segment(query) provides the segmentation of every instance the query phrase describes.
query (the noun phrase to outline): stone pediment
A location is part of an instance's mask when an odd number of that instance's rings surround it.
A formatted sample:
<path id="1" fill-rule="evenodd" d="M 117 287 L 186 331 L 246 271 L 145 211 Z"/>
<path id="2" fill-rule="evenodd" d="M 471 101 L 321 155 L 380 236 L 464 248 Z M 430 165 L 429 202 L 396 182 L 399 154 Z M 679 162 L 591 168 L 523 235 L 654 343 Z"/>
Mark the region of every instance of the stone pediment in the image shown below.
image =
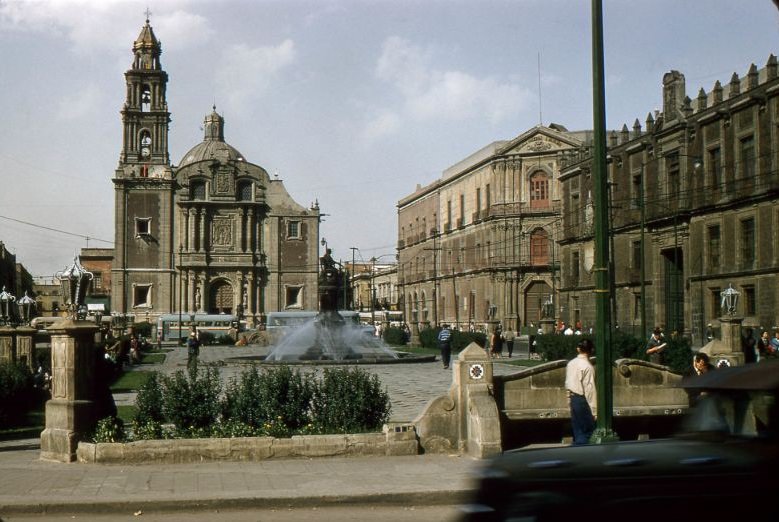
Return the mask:
<path id="1" fill-rule="evenodd" d="M 503 149 L 498 152 L 501 154 L 527 154 L 544 153 L 552 151 L 569 149 L 580 146 L 579 140 L 573 139 L 560 132 L 544 127 L 537 127 L 525 133 L 510 141 Z"/>

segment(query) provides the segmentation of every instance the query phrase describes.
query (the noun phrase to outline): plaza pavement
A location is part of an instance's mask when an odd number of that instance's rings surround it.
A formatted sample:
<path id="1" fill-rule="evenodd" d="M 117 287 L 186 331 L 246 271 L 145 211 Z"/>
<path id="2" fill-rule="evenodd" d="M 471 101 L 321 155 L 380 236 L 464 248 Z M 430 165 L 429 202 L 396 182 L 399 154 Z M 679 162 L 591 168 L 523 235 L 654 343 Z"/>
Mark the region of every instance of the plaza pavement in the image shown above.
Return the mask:
<path id="1" fill-rule="evenodd" d="M 0 518 L 23 513 L 108 513 L 128 515 L 141 511 L 146 514 L 175 510 L 271 508 L 318 506 L 347 503 L 365 505 L 450 505 L 465 502 L 473 485 L 472 474 L 480 461 L 457 455 L 436 455 L 268 460 L 256 462 L 208 462 L 189 464 L 110 465 L 106 464 L 54 463 L 39 460 L 39 439 L 0 442 Z M 452 381 L 452 369 L 446 370 L 437 362 L 361 367 L 380 376 L 390 395 L 393 421 L 410 421 L 420 413 L 429 400 L 447 391 Z M 233 356 L 264 355 L 263 347 L 202 347 L 201 361 L 219 363 L 222 376 L 227 379 L 239 374 L 244 365 L 231 360 Z M 174 348 L 159 369 L 169 373 L 186 366 L 186 349 Z M 118 404 L 134 402 L 133 394 L 121 394 L 116 397 Z M 495 364 L 496 374 L 516 370 L 508 365 Z"/>

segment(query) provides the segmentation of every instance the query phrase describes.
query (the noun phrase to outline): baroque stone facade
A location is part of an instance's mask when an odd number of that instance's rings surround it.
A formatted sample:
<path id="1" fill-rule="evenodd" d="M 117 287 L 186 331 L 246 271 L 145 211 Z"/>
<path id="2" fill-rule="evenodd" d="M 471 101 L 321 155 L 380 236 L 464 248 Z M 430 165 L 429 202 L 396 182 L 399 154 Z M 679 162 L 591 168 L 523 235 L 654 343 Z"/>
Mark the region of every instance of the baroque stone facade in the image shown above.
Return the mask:
<path id="1" fill-rule="evenodd" d="M 647 116 L 644 129 L 638 121 L 609 136 L 608 175 L 610 186 L 612 246 L 614 264 L 612 310 L 618 327 L 644 336 L 655 325 L 690 337 L 696 347 L 706 343 L 707 332 L 719 329 L 720 292 L 731 285 L 742 294 L 736 314 L 744 318 L 744 325 L 767 330 L 779 325 L 779 240 L 776 232 L 779 228 L 779 79 L 776 56 L 771 55 L 762 71 L 752 64 L 744 78 L 734 74 L 724 87 L 718 80 L 708 94 L 701 88 L 693 100 L 686 93 L 684 75 L 674 70 L 663 77 L 663 109 Z M 591 151 L 585 147 L 565 157 L 562 173 L 563 233 L 560 242 L 562 273 L 560 292 L 564 320 L 594 324 L 593 231 L 587 216 L 592 204 Z"/>
<path id="2" fill-rule="evenodd" d="M 214 109 L 204 122 L 205 139 L 186 153 L 177 167 L 169 162 L 168 135 L 170 116 L 166 96 L 167 75 L 160 63 L 161 46 L 147 20 L 133 47 L 134 60 L 126 74 L 126 100 L 122 110 L 123 146 L 115 176 L 115 246 L 111 281 L 113 313 L 151 320 L 161 314 L 177 311 L 240 314 L 252 324 L 260 323 L 268 311 L 288 309 L 315 309 L 317 300 L 317 247 L 320 210 L 316 204 L 306 208 L 293 201 L 280 179 L 270 177 L 264 168 L 250 162 L 224 139 L 224 120 Z"/>
<path id="3" fill-rule="evenodd" d="M 514 329 L 540 322 L 544 303 L 550 302 L 555 309 L 557 301 L 559 256 L 555 241 L 559 237 L 562 195 L 559 180 L 561 159 L 567 151 L 578 149 L 591 141 L 591 132 L 571 132 L 559 125 L 537 126 L 511 140 L 494 142 L 446 170 L 440 179 L 400 200 L 398 204 L 398 277 L 406 319 L 414 329 L 448 322 L 462 329 L 486 330 L 498 323 Z"/>

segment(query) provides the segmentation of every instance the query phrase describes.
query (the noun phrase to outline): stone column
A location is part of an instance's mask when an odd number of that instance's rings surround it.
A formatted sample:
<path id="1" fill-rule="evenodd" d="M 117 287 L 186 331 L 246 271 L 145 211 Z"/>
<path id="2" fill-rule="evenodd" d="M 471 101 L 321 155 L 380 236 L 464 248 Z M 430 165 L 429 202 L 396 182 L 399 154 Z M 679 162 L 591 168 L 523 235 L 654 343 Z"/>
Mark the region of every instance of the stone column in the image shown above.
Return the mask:
<path id="1" fill-rule="evenodd" d="M 28 326 L 21 326 L 16 329 L 16 355 L 19 361 L 25 361 L 27 366 L 34 372 L 37 367 L 37 362 L 35 358 L 35 347 L 34 338 L 36 331 L 35 329 Z"/>
<path id="2" fill-rule="evenodd" d="M 493 363 L 485 351 L 475 343 L 471 343 L 458 356 L 454 363 L 454 381 L 453 386 L 457 394 L 458 439 L 459 451 L 477 458 L 483 458 L 500 453 L 502 449 L 499 412 L 493 394 Z"/>
<path id="3" fill-rule="evenodd" d="M 45 428 L 41 435 L 41 459 L 63 462 L 72 462 L 76 460 L 76 452 L 78 444 L 94 427 L 96 422 L 103 414 L 96 398 L 96 375 L 98 354 L 94 344 L 94 335 L 98 328 L 93 323 L 66 319 L 50 327 L 52 352 L 52 399 L 47 401 L 45 409 Z"/>
<path id="4" fill-rule="evenodd" d="M 726 316 L 720 318 L 721 334 L 722 343 L 717 343 L 715 353 L 709 354 L 713 364 L 717 365 L 719 361 L 726 360 L 732 365 L 744 365 L 744 355 L 742 349 L 741 330 L 743 318 L 737 317 Z"/>
<path id="5" fill-rule="evenodd" d="M 9 363 L 16 361 L 16 354 L 14 342 L 14 337 L 15 329 L 7 326 L 0 326 L 0 363 L 4 362 Z"/>

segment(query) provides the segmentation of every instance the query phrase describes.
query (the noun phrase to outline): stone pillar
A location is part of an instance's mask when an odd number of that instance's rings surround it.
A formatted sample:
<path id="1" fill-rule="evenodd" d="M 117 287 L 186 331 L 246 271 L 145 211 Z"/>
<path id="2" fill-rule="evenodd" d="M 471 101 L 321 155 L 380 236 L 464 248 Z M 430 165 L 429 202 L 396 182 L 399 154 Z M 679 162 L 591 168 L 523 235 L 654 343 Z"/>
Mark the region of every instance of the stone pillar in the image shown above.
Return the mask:
<path id="1" fill-rule="evenodd" d="M 742 339 L 741 330 L 743 318 L 737 317 L 726 316 L 720 318 L 721 334 L 722 343 L 716 345 L 715 353 L 710 354 L 712 364 L 716 365 L 723 360 L 727 360 L 730 365 L 744 365 L 744 355 L 742 349 Z"/>
<path id="2" fill-rule="evenodd" d="M 540 319 L 541 329 L 544 334 L 551 334 L 555 333 L 555 319 Z"/>
<path id="3" fill-rule="evenodd" d="M 35 356 L 35 345 L 34 338 L 36 331 L 35 329 L 28 326 L 21 326 L 16 329 L 16 355 L 19 361 L 25 361 L 26 365 L 34 372 L 37 367 L 37 362 Z"/>
<path id="4" fill-rule="evenodd" d="M 63 462 L 75 462 L 78 442 L 93 429 L 96 422 L 103 414 L 96 398 L 96 375 L 98 354 L 94 344 L 94 335 L 98 327 L 90 322 L 67 319 L 47 328 L 51 334 L 52 364 L 52 399 L 47 401 L 45 409 L 45 428 L 41 435 L 41 459 Z"/>
<path id="5" fill-rule="evenodd" d="M 485 351 L 475 343 L 471 343 L 458 356 L 454 363 L 454 380 L 453 387 L 457 395 L 456 399 L 458 423 L 458 438 L 459 451 L 477 458 L 484 458 L 502 452 L 500 421 L 499 414 L 493 393 L 493 363 Z"/>
<path id="6" fill-rule="evenodd" d="M 16 353 L 14 341 L 14 337 L 15 329 L 7 326 L 0 326 L 0 362 L 10 363 L 16 361 Z"/>

